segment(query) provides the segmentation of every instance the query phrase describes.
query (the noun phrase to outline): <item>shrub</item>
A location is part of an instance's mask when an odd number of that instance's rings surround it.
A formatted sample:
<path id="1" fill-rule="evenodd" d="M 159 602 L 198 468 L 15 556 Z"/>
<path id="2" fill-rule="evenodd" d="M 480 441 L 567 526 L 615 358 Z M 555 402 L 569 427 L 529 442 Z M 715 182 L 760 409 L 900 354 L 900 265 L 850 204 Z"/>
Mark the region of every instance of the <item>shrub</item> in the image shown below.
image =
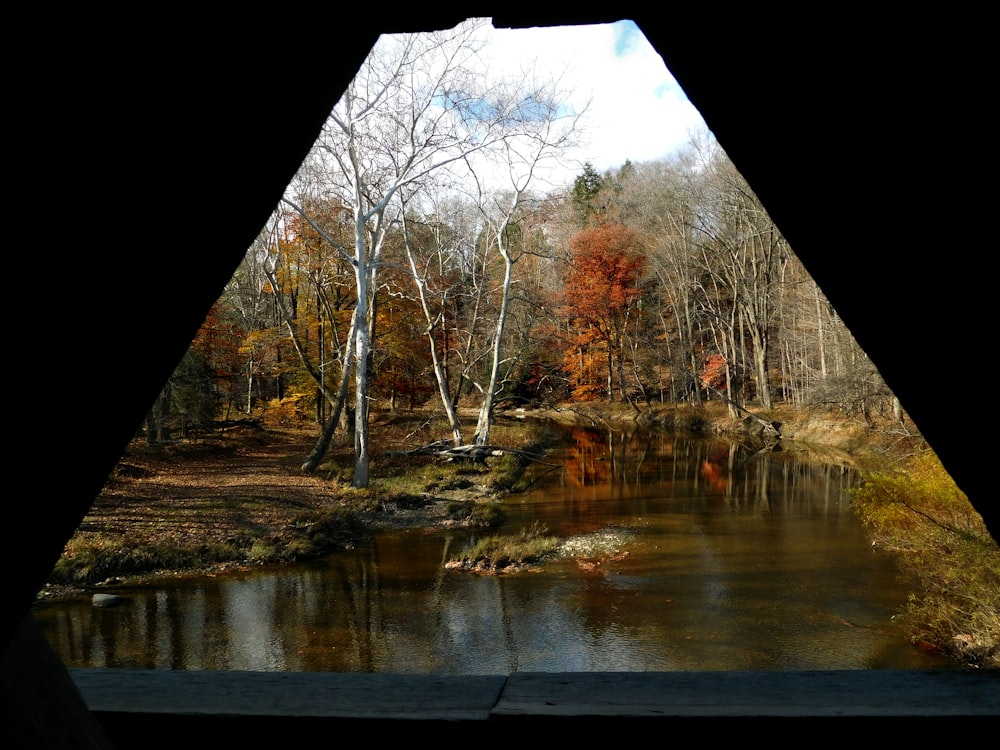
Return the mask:
<path id="1" fill-rule="evenodd" d="M 460 521 L 472 526 L 487 527 L 495 527 L 501 525 L 505 519 L 505 514 L 500 503 L 490 502 L 477 502 L 469 500 L 449 502 L 446 508 L 446 516 L 453 521 Z"/>
<path id="2" fill-rule="evenodd" d="M 475 503 L 470 515 L 471 521 L 474 525 L 485 527 L 495 527 L 501 525 L 505 519 L 505 514 L 500 503 L 490 502 L 484 502 L 480 503 Z"/>
<path id="3" fill-rule="evenodd" d="M 266 539 L 259 539 L 254 542 L 247 555 L 249 561 L 257 563 L 262 563 L 271 562 L 277 559 L 278 555 L 276 546 L 272 540 Z"/>
<path id="4" fill-rule="evenodd" d="M 515 455 L 509 453 L 491 460 L 491 474 L 487 481 L 487 486 L 495 492 L 513 491 L 524 474 L 525 464 Z"/>
<path id="5" fill-rule="evenodd" d="M 319 535 L 315 540 L 307 539 L 297 539 L 293 540 L 286 546 L 281 555 L 282 560 L 294 561 L 314 557 L 320 552 L 319 545 L 330 542 Z"/>

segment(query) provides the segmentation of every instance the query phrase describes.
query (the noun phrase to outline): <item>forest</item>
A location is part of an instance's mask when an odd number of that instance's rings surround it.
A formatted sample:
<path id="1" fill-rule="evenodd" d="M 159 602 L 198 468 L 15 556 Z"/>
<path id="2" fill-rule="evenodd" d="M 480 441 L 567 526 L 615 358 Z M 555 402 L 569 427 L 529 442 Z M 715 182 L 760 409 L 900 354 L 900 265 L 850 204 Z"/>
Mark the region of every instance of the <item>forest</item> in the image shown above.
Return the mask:
<path id="1" fill-rule="evenodd" d="M 707 132 L 692 134 L 688 147 L 668 160 L 624 164 L 602 173 L 585 162 L 570 185 L 551 185 L 543 173 L 579 135 L 580 113 L 570 110 L 556 80 L 492 79 L 474 71 L 476 21 L 443 33 L 383 37 L 333 111 L 318 140 L 148 414 L 147 434 L 153 441 L 218 419 L 267 410 L 281 419 L 323 425 L 322 436 L 303 469 L 316 469 L 339 425 L 355 437 L 354 487 L 369 486 L 368 426 L 370 410 L 431 406 L 447 416 L 453 444 L 489 445 L 492 420 L 499 410 L 599 400 L 619 402 L 638 413 L 659 405 L 723 400 L 734 418 L 748 412 L 765 414 L 780 404 L 833 407 L 856 419 L 901 418 L 900 406 L 719 144 Z M 458 414 L 462 408 L 478 412 L 474 435 L 465 435 Z"/>

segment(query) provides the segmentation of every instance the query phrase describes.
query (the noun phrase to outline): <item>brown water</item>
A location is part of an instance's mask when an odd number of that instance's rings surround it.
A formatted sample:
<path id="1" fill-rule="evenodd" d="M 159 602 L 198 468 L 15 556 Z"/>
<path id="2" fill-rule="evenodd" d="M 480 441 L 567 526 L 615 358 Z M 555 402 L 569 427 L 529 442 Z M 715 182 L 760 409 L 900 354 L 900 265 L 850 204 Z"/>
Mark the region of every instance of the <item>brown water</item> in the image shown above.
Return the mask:
<path id="1" fill-rule="evenodd" d="M 127 603 L 115 609 L 95 609 L 86 600 L 40 606 L 35 613 L 54 648 L 69 666 L 138 668 L 482 674 L 534 671 L 762 670 L 924 668 L 947 666 L 909 646 L 890 618 L 907 596 L 889 559 L 873 550 L 844 493 L 855 480 L 850 471 L 800 462 L 788 454 L 717 440 L 692 440 L 659 433 L 634 435 L 576 430 L 561 456 L 565 467 L 544 476 L 530 493 L 506 500 L 508 521 L 499 533 L 511 533 L 539 519 L 561 538 L 611 539 L 613 550 L 594 560 L 558 559 L 535 571 L 503 576 L 486 576 L 445 570 L 443 563 L 483 533 L 460 530 L 382 534 L 361 548 L 307 564 L 124 591 Z"/>

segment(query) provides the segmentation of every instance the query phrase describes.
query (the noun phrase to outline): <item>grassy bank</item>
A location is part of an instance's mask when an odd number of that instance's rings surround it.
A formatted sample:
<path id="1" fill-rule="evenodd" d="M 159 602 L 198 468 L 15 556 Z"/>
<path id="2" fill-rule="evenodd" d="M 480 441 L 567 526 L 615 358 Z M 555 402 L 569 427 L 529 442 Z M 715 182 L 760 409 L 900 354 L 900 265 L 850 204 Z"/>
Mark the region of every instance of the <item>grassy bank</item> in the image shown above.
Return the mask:
<path id="1" fill-rule="evenodd" d="M 872 529 L 875 544 L 892 552 L 914 587 L 907 604 L 899 615 L 915 644 L 947 654 L 960 663 L 993 668 L 1000 667 L 1000 550 L 979 516 L 932 452 L 927 451 L 890 471 L 869 473 L 863 486 L 853 493 L 852 506 L 861 519 Z"/>
<path id="2" fill-rule="evenodd" d="M 338 508 L 330 511 L 303 512 L 287 519 L 282 528 L 265 530 L 258 534 L 235 531 L 222 534 L 220 538 L 195 541 L 172 540 L 161 530 L 154 529 L 132 535 L 126 540 L 113 533 L 77 533 L 67 544 L 49 579 L 49 583 L 58 586 L 84 586 L 108 580 L 144 576 L 160 571 L 198 571 L 220 567 L 296 561 L 319 556 L 353 543 L 365 532 L 357 513 L 347 508 Z M 165 530 L 171 526 L 171 516 L 167 513 L 159 520 Z"/>

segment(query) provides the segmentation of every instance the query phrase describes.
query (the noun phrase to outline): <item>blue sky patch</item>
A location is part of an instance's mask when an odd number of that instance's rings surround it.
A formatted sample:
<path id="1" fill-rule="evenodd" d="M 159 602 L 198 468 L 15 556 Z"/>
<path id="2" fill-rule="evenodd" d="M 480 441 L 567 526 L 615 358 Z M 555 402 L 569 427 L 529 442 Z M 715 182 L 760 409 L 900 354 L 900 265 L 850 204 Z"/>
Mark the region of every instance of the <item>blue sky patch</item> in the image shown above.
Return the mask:
<path id="1" fill-rule="evenodd" d="M 638 44 L 645 41 L 645 38 L 641 31 L 634 21 L 628 20 L 623 20 L 613 24 L 615 35 L 615 43 L 614 47 L 616 57 L 623 57 L 632 52 Z"/>

